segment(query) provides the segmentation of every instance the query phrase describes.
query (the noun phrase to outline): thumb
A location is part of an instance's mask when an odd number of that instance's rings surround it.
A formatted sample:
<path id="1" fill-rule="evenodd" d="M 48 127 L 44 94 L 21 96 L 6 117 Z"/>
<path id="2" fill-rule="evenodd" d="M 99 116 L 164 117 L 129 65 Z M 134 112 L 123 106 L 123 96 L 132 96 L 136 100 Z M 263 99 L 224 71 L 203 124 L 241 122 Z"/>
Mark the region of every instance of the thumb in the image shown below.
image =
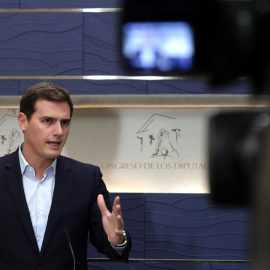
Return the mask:
<path id="1" fill-rule="evenodd" d="M 97 202 L 102 215 L 103 216 L 107 214 L 108 212 L 108 210 L 105 203 L 104 198 L 102 194 L 99 194 L 97 198 Z"/>

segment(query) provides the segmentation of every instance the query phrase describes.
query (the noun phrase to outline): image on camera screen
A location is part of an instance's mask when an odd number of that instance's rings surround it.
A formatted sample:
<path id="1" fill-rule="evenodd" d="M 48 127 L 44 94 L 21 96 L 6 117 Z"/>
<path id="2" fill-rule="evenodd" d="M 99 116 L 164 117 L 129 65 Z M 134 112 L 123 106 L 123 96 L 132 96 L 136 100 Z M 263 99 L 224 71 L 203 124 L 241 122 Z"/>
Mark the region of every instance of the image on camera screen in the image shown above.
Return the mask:
<path id="1" fill-rule="evenodd" d="M 189 71 L 193 68 L 194 46 L 194 40 L 192 28 L 188 23 L 184 22 L 129 22 L 123 25 L 123 54 L 129 67 L 136 69 L 168 71 L 174 70 L 183 71 Z"/>

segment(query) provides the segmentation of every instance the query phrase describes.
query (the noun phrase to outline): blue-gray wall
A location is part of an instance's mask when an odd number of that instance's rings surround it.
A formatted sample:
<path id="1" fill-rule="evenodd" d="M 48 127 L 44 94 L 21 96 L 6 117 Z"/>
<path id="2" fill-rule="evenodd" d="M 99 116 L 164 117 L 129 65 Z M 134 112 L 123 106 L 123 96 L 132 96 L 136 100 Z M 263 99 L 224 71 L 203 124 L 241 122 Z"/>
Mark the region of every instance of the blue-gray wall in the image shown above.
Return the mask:
<path id="1" fill-rule="evenodd" d="M 73 95 L 139 94 L 143 95 L 160 94 L 248 94 L 251 90 L 247 81 L 237 81 L 229 85 L 217 88 L 210 87 L 204 79 L 185 78 L 172 80 L 131 80 L 133 75 L 124 69 L 121 62 L 118 31 L 121 11 L 117 10 L 97 12 L 77 12 L 70 10 L 66 12 L 52 12 L 52 9 L 95 8 L 121 8 L 121 2 L 110 0 L 57 0 L 49 0 L 45 1 L 37 0 L 0 0 L 0 95 L 21 95 L 26 88 L 40 81 L 51 81 L 64 87 Z M 139 259 L 164 259 L 207 260 L 200 263 L 177 262 L 152 263 L 132 262 L 128 264 L 101 262 L 89 262 L 89 269 L 164 269 L 203 270 L 248 269 L 249 264 L 236 262 L 250 259 L 251 232 L 252 228 L 248 209 L 234 207 L 218 206 L 209 201 L 208 194 L 133 194 L 121 194 L 125 226 L 131 233 L 133 240 L 133 247 L 130 258 Z M 129 79 L 118 78 L 94 80 L 86 80 L 81 76 L 106 75 L 129 76 Z M 94 258 L 101 257 L 89 244 L 89 257 Z M 36 9 L 50 9 L 41 13 Z M 17 12 L 24 9 L 29 9 L 29 12 Z"/>

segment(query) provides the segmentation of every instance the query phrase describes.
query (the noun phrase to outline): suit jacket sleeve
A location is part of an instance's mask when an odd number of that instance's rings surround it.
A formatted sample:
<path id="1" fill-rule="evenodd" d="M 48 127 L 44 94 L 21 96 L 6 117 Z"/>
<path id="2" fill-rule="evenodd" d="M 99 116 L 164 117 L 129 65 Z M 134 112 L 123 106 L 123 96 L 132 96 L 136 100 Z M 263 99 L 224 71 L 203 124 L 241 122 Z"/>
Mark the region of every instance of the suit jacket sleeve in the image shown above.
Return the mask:
<path id="1" fill-rule="evenodd" d="M 96 166 L 95 179 L 95 183 L 94 198 L 91 204 L 90 214 L 89 231 L 90 232 L 89 241 L 96 247 L 99 252 L 104 254 L 112 260 L 120 260 L 127 261 L 131 247 L 131 239 L 129 234 L 126 230 L 127 235 L 128 243 L 123 255 L 119 255 L 111 246 L 109 242 L 106 234 L 103 228 L 102 222 L 102 218 L 97 202 L 97 197 L 99 194 L 103 194 L 105 202 L 109 211 L 111 211 L 111 207 L 109 194 L 105 185 L 102 179 L 102 175 L 99 168 Z"/>

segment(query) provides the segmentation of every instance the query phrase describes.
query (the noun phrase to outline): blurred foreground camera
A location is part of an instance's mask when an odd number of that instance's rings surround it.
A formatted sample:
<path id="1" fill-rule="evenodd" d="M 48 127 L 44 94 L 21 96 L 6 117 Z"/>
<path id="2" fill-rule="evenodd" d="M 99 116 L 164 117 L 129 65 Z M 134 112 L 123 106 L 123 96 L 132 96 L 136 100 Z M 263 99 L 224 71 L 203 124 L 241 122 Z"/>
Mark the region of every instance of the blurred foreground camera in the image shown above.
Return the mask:
<path id="1" fill-rule="evenodd" d="M 253 192 L 255 177 L 258 173 L 258 154 L 263 146 L 262 142 L 264 141 L 266 131 L 270 124 L 270 116 L 266 112 L 256 111 L 249 111 L 247 112 L 241 112 L 225 113 L 219 114 L 211 118 L 210 122 L 209 145 L 209 176 L 211 195 L 214 202 L 236 204 L 251 205 L 253 198 Z"/>
<path id="2" fill-rule="evenodd" d="M 268 80 L 270 34 L 269 36 L 270 22 L 270 0 L 245 1 L 191 0 L 125 0 L 123 6 L 121 29 L 121 44 L 122 54 L 127 67 L 136 72 L 144 74 L 158 74 L 156 73 L 183 75 L 207 75 L 212 82 L 218 84 L 223 83 L 241 76 L 248 76 L 254 84 L 258 93 L 262 93 L 266 89 L 262 87 L 269 84 Z"/>

